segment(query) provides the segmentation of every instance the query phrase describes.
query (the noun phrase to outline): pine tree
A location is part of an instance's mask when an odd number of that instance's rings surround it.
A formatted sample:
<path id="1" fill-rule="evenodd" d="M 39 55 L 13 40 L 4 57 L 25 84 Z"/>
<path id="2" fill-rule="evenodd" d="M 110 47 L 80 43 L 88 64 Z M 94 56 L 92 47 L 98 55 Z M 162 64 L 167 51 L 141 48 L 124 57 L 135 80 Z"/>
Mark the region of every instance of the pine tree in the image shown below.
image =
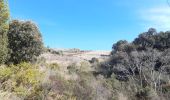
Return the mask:
<path id="1" fill-rule="evenodd" d="M 6 0 L 0 0 L 0 64 L 4 63 L 7 59 L 8 55 L 8 49 L 7 47 L 8 43 L 7 32 L 9 28 L 8 19 L 9 21 L 9 14 L 8 5 L 8 1 Z"/>

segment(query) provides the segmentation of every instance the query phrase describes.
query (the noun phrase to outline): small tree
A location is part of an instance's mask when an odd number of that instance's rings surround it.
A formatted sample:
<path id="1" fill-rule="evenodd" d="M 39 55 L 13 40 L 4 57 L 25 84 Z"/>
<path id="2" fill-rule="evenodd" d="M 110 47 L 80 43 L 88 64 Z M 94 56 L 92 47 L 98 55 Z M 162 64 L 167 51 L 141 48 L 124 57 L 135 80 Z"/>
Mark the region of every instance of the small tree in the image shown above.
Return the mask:
<path id="1" fill-rule="evenodd" d="M 7 46 L 8 44 L 7 33 L 9 26 L 8 22 L 9 16 L 9 14 L 7 2 L 6 0 L 0 0 L 0 64 L 4 63 L 7 59 L 8 55 L 7 56 L 8 52 Z"/>
<path id="2" fill-rule="evenodd" d="M 145 32 L 139 35 L 138 38 L 136 38 L 133 42 L 134 44 L 140 46 L 138 47 L 143 47 L 145 49 L 149 47 L 153 47 L 155 43 L 156 39 L 155 41 L 155 36 L 157 33 L 156 29 L 152 28 L 151 28 L 147 31 L 149 32 Z"/>
<path id="3" fill-rule="evenodd" d="M 114 44 L 113 45 L 112 47 L 113 51 L 122 51 L 122 50 L 124 46 L 125 45 L 129 43 L 125 40 L 121 40 L 116 43 Z"/>
<path id="4" fill-rule="evenodd" d="M 36 57 L 37 56 L 38 56 L 42 53 L 43 49 L 43 46 L 41 34 L 39 31 L 38 27 L 33 23 L 30 21 L 24 21 L 14 20 L 10 22 L 9 30 L 8 34 L 9 42 L 9 48 L 11 49 L 11 53 L 10 62 L 12 62 L 16 64 L 24 61 L 25 62 L 31 61 L 35 61 Z"/>

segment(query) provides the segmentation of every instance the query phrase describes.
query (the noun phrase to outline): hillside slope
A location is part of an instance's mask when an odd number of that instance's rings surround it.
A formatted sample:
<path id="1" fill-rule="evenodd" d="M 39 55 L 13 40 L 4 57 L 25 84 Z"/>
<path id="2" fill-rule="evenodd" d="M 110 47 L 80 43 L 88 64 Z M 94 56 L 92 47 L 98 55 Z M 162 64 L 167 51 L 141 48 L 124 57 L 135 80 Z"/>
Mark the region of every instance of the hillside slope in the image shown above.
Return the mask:
<path id="1" fill-rule="evenodd" d="M 56 52 L 62 52 L 62 54 L 57 54 L 48 52 L 41 55 L 41 57 L 44 57 L 45 58 L 47 63 L 57 63 L 63 66 L 67 66 L 74 63 L 79 63 L 85 61 L 89 61 L 93 58 L 95 58 L 99 59 L 100 63 L 101 62 L 107 59 L 108 59 L 111 51 L 106 51 L 102 50 L 92 51 L 79 50 L 67 49 L 52 49 Z"/>

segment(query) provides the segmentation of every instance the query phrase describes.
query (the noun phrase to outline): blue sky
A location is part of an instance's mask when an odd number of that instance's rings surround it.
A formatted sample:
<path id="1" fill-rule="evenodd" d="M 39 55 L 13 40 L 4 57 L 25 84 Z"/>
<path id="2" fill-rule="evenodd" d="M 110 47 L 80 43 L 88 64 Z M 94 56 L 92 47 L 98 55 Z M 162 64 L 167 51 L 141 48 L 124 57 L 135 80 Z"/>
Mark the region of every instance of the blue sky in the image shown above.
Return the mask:
<path id="1" fill-rule="evenodd" d="M 170 29 L 170 8 L 168 5 L 166 0 L 9 0 L 9 3 L 11 15 L 11 19 L 30 20 L 34 21 L 39 27 L 42 34 L 45 45 L 54 48 L 78 48 L 86 50 L 111 50 L 112 44 L 119 40 L 125 39 L 131 41 L 136 37 L 137 37 L 139 33 L 147 31 L 151 27 L 157 28 L 159 32 L 161 30 L 165 31 Z"/>

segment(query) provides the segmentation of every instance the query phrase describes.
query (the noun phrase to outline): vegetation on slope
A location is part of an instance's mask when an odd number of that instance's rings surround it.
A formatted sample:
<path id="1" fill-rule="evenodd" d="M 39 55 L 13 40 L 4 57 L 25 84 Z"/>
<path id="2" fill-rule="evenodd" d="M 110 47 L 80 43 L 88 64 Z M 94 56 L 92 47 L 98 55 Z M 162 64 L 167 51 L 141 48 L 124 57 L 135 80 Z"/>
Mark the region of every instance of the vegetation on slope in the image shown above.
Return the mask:
<path id="1" fill-rule="evenodd" d="M 8 5 L 6 0 L 0 0 L 0 64 L 4 63 L 7 59 L 8 57 L 8 51 L 7 46 L 8 44 L 7 33 L 9 26 L 8 22 L 9 20 L 9 16 Z"/>
<path id="2" fill-rule="evenodd" d="M 113 51 L 112 51 L 110 60 L 104 64 L 100 67 L 100 72 L 108 78 L 112 76 L 113 74 L 117 77 L 114 77 L 121 82 L 124 82 L 125 85 L 130 87 L 130 90 L 122 90 L 127 93 L 131 93 L 130 95 L 128 94 L 128 96 L 132 95 L 131 100 L 132 98 L 148 100 L 158 98 L 158 100 L 163 99 L 168 100 L 169 96 L 169 89 L 168 91 L 169 85 L 170 63 L 170 33 L 169 31 L 165 32 L 161 32 L 157 33 L 155 29 L 151 28 L 148 31 L 141 34 L 133 42 L 129 43 L 127 41 L 123 40 L 119 41 L 115 44 L 113 46 Z M 154 93 L 150 94 L 151 90 Z"/>
<path id="3" fill-rule="evenodd" d="M 5 100 L 168 100 L 170 97 L 170 81 L 169 77 L 170 73 L 170 32 L 158 32 L 152 28 L 145 32 L 141 34 L 133 41 L 129 43 L 125 40 L 121 40 L 112 46 L 113 49 L 110 55 L 110 59 L 108 61 L 102 62 L 97 58 L 93 58 L 89 61 L 83 61 L 79 63 L 73 63 L 67 66 L 62 66 L 55 62 L 53 63 L 47 63 L 46 59 L 39 57 L 43 52 L 43 44 L 42 40 L 41 33 L 38 28 L 34 23 L 29 21 L 25 21 L 13 20 L 8 23 L 9 15 L 7 4 L 6 0 L 0 0 L 0 65 L 0 99 Z M 63 57 L 63 52 L 57 52 L 49 48 L 45 52 L 52 52 L 52 54 L 57 54 Z"/>

